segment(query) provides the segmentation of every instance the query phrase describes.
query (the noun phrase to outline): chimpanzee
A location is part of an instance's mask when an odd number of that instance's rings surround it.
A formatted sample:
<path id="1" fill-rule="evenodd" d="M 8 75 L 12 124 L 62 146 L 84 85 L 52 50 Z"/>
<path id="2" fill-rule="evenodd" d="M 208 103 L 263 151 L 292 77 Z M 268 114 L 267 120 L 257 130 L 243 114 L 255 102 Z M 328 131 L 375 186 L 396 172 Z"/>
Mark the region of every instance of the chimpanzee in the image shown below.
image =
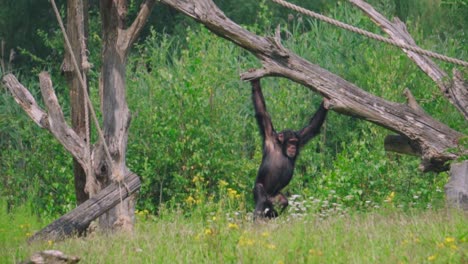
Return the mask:
<path id="1" fill-rule="evenodd" d="M 258 172 L 253 191 L 255 204 L 254 218 L 273 218 L 278 216 L 278 212 L 274 208 L 273 204 L 279 204 L 281 207 L 281 214 L 288 205 L 288 199 L 280 191 L 289 183 L 292 178 L 296 159 L 299 154 L 299 150 L 311 139 L 318 134 L 327 114 L 327 110 L 322 102 L 319 108 L 310 121 L 308 125 L 299 131 L 286 130 L 278 133 L 275 131 L 270 117 L 266 109 L 265 101 L 262 92 L 259 79 L 251 80 L 252 88 L 252 97 L 255 110 L 255 114 L 263 140 L 263 155 L 261 164 Z"/>

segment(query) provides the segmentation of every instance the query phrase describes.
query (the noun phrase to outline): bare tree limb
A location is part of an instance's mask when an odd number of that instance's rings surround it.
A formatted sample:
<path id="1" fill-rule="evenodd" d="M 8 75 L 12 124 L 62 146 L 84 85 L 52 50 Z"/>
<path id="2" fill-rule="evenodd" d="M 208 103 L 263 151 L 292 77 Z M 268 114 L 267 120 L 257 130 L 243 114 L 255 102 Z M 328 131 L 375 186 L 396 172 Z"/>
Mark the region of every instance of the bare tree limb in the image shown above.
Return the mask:
<path id="1" fill-rule="evenodd" d="M 453 80 L 452 85 L 447 87 L 447 93 L 451 95 L 450 98 L 454 98 L 453 99 L 458 107 L 456 108 L 464 109 L 463 114 L 465 114 L 465 117 L 468 121 L 468 83 L 466 79 L 465 80 L 461 72 L 454 68 L 453 71 Z"/>
<path id="2" fill-rule="evenodd" d="M 457 81 L 459 86 L 458 77 L 454 75 L 454 79 L 451 84 L 447 79 L 448 75 L 442 70 L 429 58 L 411 51 L 402 49 L 409 58 L 415 62 L 417 66 L 431 78 L 438 86 L 444 95 L 462 114 L 468 121 L 468 85 L 461 83 L 465 88 L 461 90 L 453 87 Z M 409 33 L 404 23 L 396 17 L 393 23 L 388 20 L 382 15 L 375 10 L 372 6 L 361 0 L 348 0 L 353 4 L 362 10 L 367 15 L 385 32 L 389 35 L 392 39 L 408 45 L 417 46 L 414 40 Z"/>
<path id="3" fill-rule="evenodd" d="M 247 80 L 264 76 L 281 76 L 299 83 L 329 99 L 330 108 L 343 114 L 356 116 L 380 125 L 407 137 L 416 144 L 421 151 L 423 170 L 443 168 L 446 161 L 455 159 L 457 155 L 446 150 L 457 147 L 458 139 L 464 135 L 435 120 L 426 114 L 415 110 L 406 105 L 390 102 L 366 92 L 336 75 L 320 67 L 305 60 L 283 47 L 279 41 L 271 38 L 258 36 L 244 29 L 226 17 L 220 9 L 210 0 L 187 1 L 183 0 L 162 0 L 160 1 L 191 17 L 205 26 L 214 33 L 246 49 L 261 60 L 264 68 L 255 72 L 242 74 L 242 79 Z"/>
<path id="4" fill-rule="evenodd" d="M 119 36 L 120 40 L 121 46 L 124 50 L 128 51 L 130 47 L 134 42 L 139 35 L 140 32 L 146 23 L 146 21 L 150 14 L 152 10 L 156 0 L 146 0 L 142 4 L 139 12 L 137 16 L 130 27 L 123 31 L 121 36 Z"/>
<path id="5" fill-rule="evenodd" d="M 49 129 L 49 123 L 48 119 L 47 114 L 36 102 L 36 101 L 29 91 L 21 84 L 13 74 L 8 74 L 3 77 L 2 82 L 9 90 L 12 94 L 15 100 L 23 109 L 28 115 L 38 126 L 42 128 Z"/>
<path id="6" fill-rule="evenodd" d="M 90 166 L 90 162 L 84 153 L 84 142 L 66 123 L 61 109 L 59 105 L 48 73 L 44 72 L 40 74 L 40 83 L 43 99 L 50 113 L 47 113 L 39 107 L 35 100 L 28 90 L 18 81 L 14 75 L 10 74 L 4 76 L 3 83 L 11 92 L 18 103 L 32 119 L 37 124 L 42 128 L 49 130 L 54 136 L 76 159 L 83 167 Z"/>
<path id="7" fill-rule="evenodd" d="M 84 140 L 76 134 L 76 133 L 66 122 L 61 108 L 52 86 L 52 82 L 50 76 L 47 72 L 42 72 L 39 74 L 40 86 L 44 102 L 48 109 L 48 116 L 50 125 L 49 129 L 56 138 L 73 156 L 81 164 L 84 169 L 90 166 L 90 161 L 87 154 L 85 156 L 84 150 L 86 149 Z"/>
<path id="8" fill-rule="evenodd" d="M 407 102 L 408 106 L 412 108 L 415 111 L 421 114 L 425 114 L 425 112 L 422 108 L 416 101 L 416 100 L 409 89 L 407 87 L 404 91 L 404 94 L 407 98 Z"/>

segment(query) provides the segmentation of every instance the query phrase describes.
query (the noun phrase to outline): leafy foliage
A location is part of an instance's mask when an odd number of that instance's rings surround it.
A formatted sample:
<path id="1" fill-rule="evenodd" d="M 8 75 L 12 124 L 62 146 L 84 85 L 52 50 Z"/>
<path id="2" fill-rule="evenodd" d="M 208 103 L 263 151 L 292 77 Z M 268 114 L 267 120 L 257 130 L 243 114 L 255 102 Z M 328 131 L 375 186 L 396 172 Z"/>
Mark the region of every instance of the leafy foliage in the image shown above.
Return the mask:
<path id="1" fill-rule="evenodd" d="M 127 158 L 128 166 L 142 178 L 143 184 L 138 201 L 138 209 L 161 215 L 166 209 L 182 210 L 184 215 L 203 215 L 224 210 L 247 212 L 252 210 L 252 186 L 261 157 L 261 143 L 254 117 L 250 96 L 250 85 L 239 80 L 239 73 L 260 65 L 253 56 L 196 24 L 188 23 L 167 34 L 153 28 L 148 29 L 147 38 L 136 46 L 128 61 L 127 98 L 132 115 Z M 321 212 L 335 208 L 366 210 L 377 207 L 424 208 L 438 206 L 443 202 L 443 187 L 447 179 L 447 174 L 423 174 L 417 170 L 419 159 L 383 152 L 383 139 L 389 132 L 370 123 L 331 112 L 320 135 L 305 147 L 298 161 L 294 178 L 286 192 L 312 198 L 321 206 L 310 206 L 307 210 Z M 288 18 L 288 14 L 263 1 L 258 5 L 258 20 L 252 20 L 251 14 L 229 10 L 238 20 L 252 22 L 248 27 L 258 33 L 276 27 L 267 19 L 272 16 L 283 22 L 284 45 L 301 56 L 341 76 L 369 92 L 396 102 L 404 102 L 403 91 L 408 86 L 425 111 L 458 131 L 468 134 L 466 122 L 442 96 L 436 87 L 400 50 L 336 28 L 332 26 L 295 15 Z M 0 119 L 0 197 L 6 197 L 10 209 L 27 202 L 31 203 L 33 210 L 40 215 L 57 215 L 68 211 L 75 203 L 70 156 L 52 137 L 32 124 L 5 90 L 0 90 Z M 305 125 L 322 99 L 305 88 L 284 79 L 267 78 L 262 80 L 267 105 L 276 128 L 280 130 L 287 128 L 298 129 Z M 449 55 L 467 59 L 468 54 L 465 35 L 456 23 L 434 23 L 429 34 L 423 27 L 424 17 L 410 12 L 407 17 L 408 28 L 421 46 Z M 322 8 L 332 17 L 375 32 L 379 32 L 376 26 L 357 10 L 342 2 L 310 1 L 323 4 Z M 64 83 L 58 73 L 59 55 L 53 57 L 37 57 L 37 69 L 50 68 L 63 106 L 68 99 Z M 100 36 L 96 33 L 90 33 L 91 62 L 96 66 L 91 73 L 91 93 L 97 102 L 98 56 Z M 52 31 L 38 31 L 46 46 L 61 52 L 59 37 Z M 395 13 L 394 1 L 374 1 L 376 8 L 390 15 Z M 436 6 L 435 12 L 456 16 L 463 13 L 457 6 Z M 23 76 L 22 81 L 31 88 L 38 99 L 37 78 Z M 99 28 L 98 19 L 93 15 L 91 29 Z M 452 65 L 440 63 L 449 73 Z M 228 8 L 232 3 L 224 1 L 221 7 Z"/>

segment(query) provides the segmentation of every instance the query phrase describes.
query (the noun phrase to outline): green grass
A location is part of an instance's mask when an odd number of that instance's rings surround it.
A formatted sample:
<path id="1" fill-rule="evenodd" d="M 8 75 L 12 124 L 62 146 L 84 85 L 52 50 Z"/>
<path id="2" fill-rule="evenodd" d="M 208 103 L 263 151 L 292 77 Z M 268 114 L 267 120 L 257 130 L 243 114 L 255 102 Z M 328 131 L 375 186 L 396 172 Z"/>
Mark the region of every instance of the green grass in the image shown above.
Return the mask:
<path id="1" fill-rule="evenodd" d="M 85 238 L 74 238 L 59 242 L 46 241 L 28 245 L 25 238 L 41 225 L 35 218 L 28 216 L 27 210 L 18 211 L 10 215 L 5 214 L 3 209 L 0 218 L 0 240 L 1 244 L 0 263 L 15 263 L 40 250 L 57 249 L 67 254 L 81 257 L 83 263 L 466 263 L 468 259 L 468 226 L 467 215 L 457 212 L 444 210 L 403 212 L 398 209 L 382 209 L 378 211 L 321 217 L 313 213 L 295 219 L 291 213 L 287 213 L 276 220 L 263 223 L 253 223 L 247 214 L 208 213 L 188 218 L 177 212 L 167 212 L 158 217 L 152 216 L 145 212 L 138 212 L 135 234 L 104 235 L 95 233 Z"/>

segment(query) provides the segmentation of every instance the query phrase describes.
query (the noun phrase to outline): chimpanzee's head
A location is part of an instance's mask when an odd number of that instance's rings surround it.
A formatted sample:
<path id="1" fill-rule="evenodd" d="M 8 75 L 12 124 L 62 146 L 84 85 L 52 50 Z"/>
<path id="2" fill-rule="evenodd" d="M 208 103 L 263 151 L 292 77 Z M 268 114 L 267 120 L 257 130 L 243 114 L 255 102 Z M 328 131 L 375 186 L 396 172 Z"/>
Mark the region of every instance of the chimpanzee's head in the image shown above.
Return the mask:
<path id="1" fill-rule="evenodd" d="M 288 157 L 292 159 L 296 159 L 294 158 L 298 155 L 299 149 L 299 138 L 295 132 L 291 130 L 286 130 L 277 134 L 277 139 L 279 143 L 281 146 L 283 154 Z"/>

